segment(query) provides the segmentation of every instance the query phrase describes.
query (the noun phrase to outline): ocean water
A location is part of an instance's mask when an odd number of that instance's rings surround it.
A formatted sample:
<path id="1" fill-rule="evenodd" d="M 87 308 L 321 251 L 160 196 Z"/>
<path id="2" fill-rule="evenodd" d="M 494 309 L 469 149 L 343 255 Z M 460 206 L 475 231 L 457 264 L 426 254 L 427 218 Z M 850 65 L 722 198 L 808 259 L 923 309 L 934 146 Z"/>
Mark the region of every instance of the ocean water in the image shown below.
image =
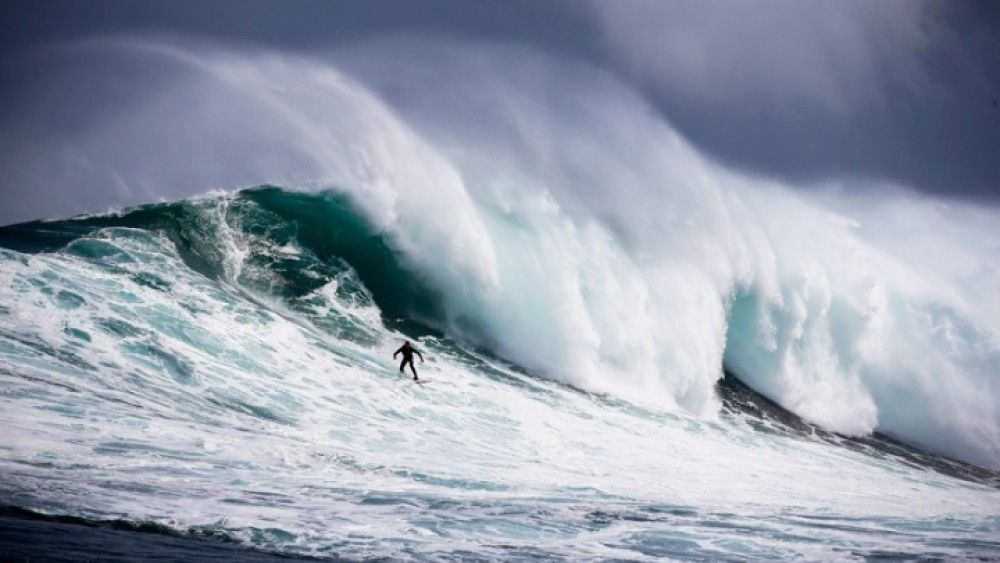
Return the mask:
<path id="1" fill-rule="evenodd" d="M 727 377 L 697 380 L 699 343 L 654 357 L 607 328 L 615 315 L 649 329 L 652 305 L 596 268 L 631 268 L 598 233 L 579 232 L 599 259 L 579 267 L 597 277 L 576 292 L 601 327 L 578 326 L 577 338 L 551 334 L 576 321 L 572 300 L 550 298 L 551 287 L 533 275 L 542 259 L 588 261 L 568 251 L 525 253 L 529 234 L 569 240 L 558 217 L 540 235 L 536 228 L 552 211 L 542 200 L 534 216 L 495 213 L 484 230 L 415 254 L 413 241 L 441 240 L 441 228 L 394 233 L 343 191 L 302 192 L 268 187 L 130 208 L 121 212 L 0 227 L 0 499 L 5 527 L 79 526 L 80 533 L 166 538 L 158 549 L 179 558 L 215 557 L 215 549 L 255 549 L 254 556 L 419 559 L 826 559 L 915 557 L 1000 558 L 1000 477 L 988 462 L 994 437 L 937 423 L 943 416 L 926 410 L 927 389 L 894 387 L 876 376 L 906 370 L 911 358 L 888 359 L 858 353 L 870 392 L 862 394 L 857 380 L 815 378 L 811 404 L 794 376 L 811 361 L 824 370 L 814 310 L 833 311 L 825 335 L 836 349 L 852 349 L 853 314 L 835 287 L 816 293 L 817 276 L 797 278 L 784 295 L 802 298 L 766 318 L 789 323 L 770 334 L 777 346 L 764 347 L 755 328 L 765 292 L 734 292 L 721 317 Z M 921 318 L 951 328 L 951 349 L 923 355 L 933 363 L 945 357 L 970 374 L 993 373 L 997 348 L 982 325 L 937 301 L 889 291 L 880 317 L 910 325 L 909 342 L 921 343 Z M 427 359 L 417 366 L 425 385 L 399 373 L 391 355 L 404 339 L 412 339 Z M 483 255 L 460 246 L 479 235 L 492 241 L 491 268 L 468 268 Z M 121 556 L 119 539 L 91 542 L 92 558 Z M 869 403 L 890 414 L 874 435 L 867 417 Z M 31 554 L 32 547 L 5 534 L 7 554 Z M 626 378 L 625 373 L 666 373 L 664 384 Z M 691 291 L 687 298 L 712 317 L 712 302 Z M 866 408 L 822 411 L 846 397 Z M 666 308 L 655 314 L 682 320 L 688 310 Z M 922 423 L 898 414 L 924 409 Z M 519 284 L 507 277 L 513 266 L 525 274 Z M 790 342 L 783 360 L 768 356 Z M 987 383 L 984 402 L 996 405 Z M 955 394 L 939 395 L 952 406 Z"/>

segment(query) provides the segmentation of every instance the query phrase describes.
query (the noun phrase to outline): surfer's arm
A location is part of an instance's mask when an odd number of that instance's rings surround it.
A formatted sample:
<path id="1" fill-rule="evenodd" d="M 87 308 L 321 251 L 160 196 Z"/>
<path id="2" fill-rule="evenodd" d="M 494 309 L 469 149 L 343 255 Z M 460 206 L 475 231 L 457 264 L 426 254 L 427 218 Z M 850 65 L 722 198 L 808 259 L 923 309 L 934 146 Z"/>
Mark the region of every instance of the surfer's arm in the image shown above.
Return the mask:
<path id="1" fill-rule="evenodd" d="M 401 348 L 394 352 L 393 357 L 394 359 L 402 352 L 403 348 L 402 346 Z"/>
<path id="2" fill-rule="evenodd" d="M 422 355 L 418 350 L 414 349 L 414 353 L 418 355 L 420 358 L 420 360 L 423 364 L 424 360 L 424 359 Z"/>

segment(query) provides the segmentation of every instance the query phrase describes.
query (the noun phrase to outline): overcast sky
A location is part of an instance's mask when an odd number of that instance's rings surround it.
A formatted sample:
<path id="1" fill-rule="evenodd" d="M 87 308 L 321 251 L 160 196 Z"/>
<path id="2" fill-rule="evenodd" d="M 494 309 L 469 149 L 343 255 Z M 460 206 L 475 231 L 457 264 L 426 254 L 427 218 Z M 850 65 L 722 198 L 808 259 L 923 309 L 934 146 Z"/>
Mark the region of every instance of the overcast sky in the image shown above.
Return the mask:
<path id="1" fill-rule="evenodd" d="M 810 185 L 830 178 L 890 181 L 930 193 L 996 202 L 1000 195 L 1000 2 L 836 1 L 667 1 L 661 2 L 463 1 L 414 2 L 409 0 L 343 2 L 232 0 L 188 2 L 162 1 L 6 1 L 0 19 L 0 112 L 24 103 L 25 93 L 18 89 L 31 69 L 20 63 L 27 51 L 48 45 L 101 34 L 156 31 L 312 53 L 398 32 L 441 34 L 466 40 L 521 43 L 603 67 L 636 89 L 701 150 L 728 165 L 775 177 L 795 185 Z M 19 144 L 18 136 L 7 130 L 4 143 Z M 4 197 L 12 197 L 14 186 L 3 185 Z"/>

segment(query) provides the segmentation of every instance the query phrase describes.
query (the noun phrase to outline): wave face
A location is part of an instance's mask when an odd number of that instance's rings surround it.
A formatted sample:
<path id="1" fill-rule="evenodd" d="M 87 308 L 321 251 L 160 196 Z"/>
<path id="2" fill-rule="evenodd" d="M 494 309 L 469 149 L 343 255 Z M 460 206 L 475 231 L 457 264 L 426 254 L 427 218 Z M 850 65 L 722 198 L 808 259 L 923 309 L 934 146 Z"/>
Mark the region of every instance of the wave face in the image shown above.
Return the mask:
<path id="1" fill-rule="evenodd" d="M 723 406 L 714 420 L 591 394 L 533 375 L 440 330 L 453 324 L 450 299 L 408 260 L 399 241 L 380 230 L 339 192 L 307 194 L 272 187 L 136 208 L 113 214 L 0 228 L 1 410 L 4 419 L 1 494 L 8 504 L 100 523 L 127 516 L 130 529 L 222 539 L 289 554 L 357 557 L 436 558 L 475 554 L 488 557 L 656 558 L 661 557 L 836 557 L 875 555 L 993 556 L 1000 555 L 997 475 L 916 452 L 891 441 L 850 441 L 798 420 L 748 391 L 722 389 Z M 388 358 L 405 334 L 429 356 L 418 368 L 427 385 L 414 385 Z"/>

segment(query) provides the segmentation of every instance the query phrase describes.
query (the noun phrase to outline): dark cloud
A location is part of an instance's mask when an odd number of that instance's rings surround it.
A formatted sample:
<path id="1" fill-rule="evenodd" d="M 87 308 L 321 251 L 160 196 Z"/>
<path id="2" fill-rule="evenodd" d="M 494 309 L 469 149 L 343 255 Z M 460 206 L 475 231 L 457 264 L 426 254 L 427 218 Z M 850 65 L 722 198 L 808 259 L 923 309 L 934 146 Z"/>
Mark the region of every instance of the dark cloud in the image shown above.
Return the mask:
<path id="1" fill-rule="evenodd" d="M 602 66 L 634 86 L 701 149 L 730 164 L 804 185 L 832 178 L 877 178 L 938 194 L 995 200 L 1000 196 L 1000 106 L 1000 6 L 989 2 L 952 3 L 771 0 L 767 2 L 641 2 L 407 1 L 345 2 L 233 0 L 202 2 L 134 2 L 126 0 L 87 2 L 52 0 L 45 2 L 7 2 L 0 18 L 0 44 L 4 61 L 0 108 L 18 107 L 13 101 L 37 95 L 37 83 L 30 93 L 21 87 L 31 73 L 22 54 L 34 47 L 105 33 L 165 32 L 311 52 L 393 33 L 440 33 L 464 39 L 524 43 Z"/>
<path id="2" fill-rule="evenodd" d="M 804 182 L 833 177 L 879 177 L 934 192 L 995 198 L 1000 190 L 1000 160 L 995 156 L 1000 143 L 1000 114 L 992 104 L 1000 95 L 1000 20 L 996 4 L 896 2 L 804 2 L 773 0 L 766 2 L 636 2 L 623 9 L 612 3 L 597 3 L 595 10 L 604 26 L 604 40 L 618 66 L 647 92 L 683 132 L 709 151 L 737 164 Z"/>
<path id="3" fill-rule="evenodd" d="M 478 38 L 534 42 L 579 53 L 593 49 L 592 39 L 598 29 L 590 14 L 563 1 L 535 2 L 524 0 L 484 0 L 473 2 L 458 0 L 431 0 L 420 2 L 405 0 L 347 0 L 332 2 L 313 0 L 211 0 L 203 2 L 104 0 L 81 2 L 74 0 L 49 0 L 41 2 L 7 2 L 0 20 L 4 34 L 0 40 L 7 50 L 52 41 L 120 31 L 168 31 L 306 49 L 381 34 L 423 31 L 444 33 L 474 39 Z"/>

